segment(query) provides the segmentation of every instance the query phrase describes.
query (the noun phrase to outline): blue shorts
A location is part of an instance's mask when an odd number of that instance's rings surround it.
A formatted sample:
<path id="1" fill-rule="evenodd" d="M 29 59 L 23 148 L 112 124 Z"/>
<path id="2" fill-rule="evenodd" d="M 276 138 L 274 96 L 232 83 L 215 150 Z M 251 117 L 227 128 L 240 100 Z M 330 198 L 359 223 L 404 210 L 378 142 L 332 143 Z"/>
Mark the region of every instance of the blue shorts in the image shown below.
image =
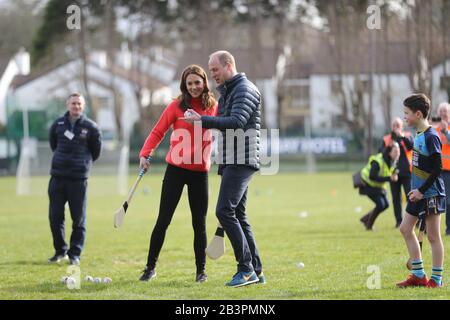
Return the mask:
<path id="1" fill-rule="evenodd" d="M 446 198 L 442 196 L 436 196 L 434 197 L 426 198 L 421 200 L 417 202 L 412 202 L 408 200 L 406 208 L 406 212 L 421 219 L 422 215 L 441 214 L 446 212 Z"/>

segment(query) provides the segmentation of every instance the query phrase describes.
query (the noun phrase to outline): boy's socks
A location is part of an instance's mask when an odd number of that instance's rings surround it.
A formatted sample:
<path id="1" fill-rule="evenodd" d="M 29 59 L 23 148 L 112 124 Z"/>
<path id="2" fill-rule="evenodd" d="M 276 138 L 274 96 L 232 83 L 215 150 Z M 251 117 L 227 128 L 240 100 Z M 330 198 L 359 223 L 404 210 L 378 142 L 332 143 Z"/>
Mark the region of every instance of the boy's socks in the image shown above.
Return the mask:
<path id="1" fill-rule="evenodd" d="M 432 274 L 431 279 L 433 279 L 438 285 L 442 285 L 442 279 L 443 267 L 439 267 L 433 266 L 432 270 Z"/>
<path id="2" fill-rule="evenodd" d="M 424 271 L 423 264 L 423 260 L 419 259 L 421 260 L 413 260 L 411 263 L 412 267 L 411 272 L 412 274 L 419 278 L 423 278 L 426 275 Z"/>

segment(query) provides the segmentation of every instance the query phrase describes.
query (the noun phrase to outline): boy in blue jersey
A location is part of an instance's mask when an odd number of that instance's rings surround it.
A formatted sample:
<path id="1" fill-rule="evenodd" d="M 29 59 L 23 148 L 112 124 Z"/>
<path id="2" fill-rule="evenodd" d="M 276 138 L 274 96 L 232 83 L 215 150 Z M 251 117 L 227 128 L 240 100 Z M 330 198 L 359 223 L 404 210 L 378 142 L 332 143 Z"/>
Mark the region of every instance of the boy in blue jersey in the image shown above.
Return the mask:
<path id="1" fill-rule="evenodd" d="M 414 141 L 413 156 L 413 164 L 411 190 L 408 194 L 408 201 L 406 209 L 406 214 L 400 226 L 400 230 L 405 240 L 412 263 L 412 272 L 405 281 L 397 283 L 397 287 L 424 286 L 431 288 L 442 287 L 442 280 L 444 249 L 440 231 L 440 215 L 446 211 L 444 184 L 441 175 L 442 167 L 441 150 L 442 146 L 441 141 L 435 129 L 430 126 L 427 119 L 430 108 L 430 100 L 425 94 L 415 94 L 404 100 L 404 118 L 408 125 L 415 128 L 417 134 Z M 414 229 L 419 218 L 425 217 L 428 238 L 432 248 L 432 274 L 429 281 L 424 271 L 420 247 Z"/>

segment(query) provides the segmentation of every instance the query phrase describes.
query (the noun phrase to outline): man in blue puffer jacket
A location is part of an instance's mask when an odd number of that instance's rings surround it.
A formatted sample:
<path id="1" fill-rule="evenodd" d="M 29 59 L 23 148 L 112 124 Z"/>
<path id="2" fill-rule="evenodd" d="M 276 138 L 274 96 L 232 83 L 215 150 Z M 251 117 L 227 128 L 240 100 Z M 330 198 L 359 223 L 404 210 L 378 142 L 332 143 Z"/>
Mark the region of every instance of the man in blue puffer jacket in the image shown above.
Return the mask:
<path id="1" fill-rule="evenodd" d="M 248 186 L 253 175 L 260 167 L 259 151 L 260 147 L 261 96 L 256 86 L 248 80 L 245 74 L 237 72 L 234 58 L 228 51 L 217 51 L 211 55 L 208 65 L 212 77 L 218 86 L 217 88 L 220 93 L 218 108 L 219 116 L 200 116 L 192 110 L 185 118 L 186 121 L 191 122 L 201 121 L 202 128 L 212 128 L 220 130 L 221 136 L 218 142 L 219 153 L 222 157 L 219 167 L 219 173 L 222 177 L 216 210 L 216 214 L 232 245 L 237 262 L 237 272 L 226 285 L 232 287 L 239 287 L 254 283 L 265 283 L 266 279 L 263 274 L 261 261 L 252 230 L 247 218 L 246 209 Z"/>
<path id="2" fill-rule="evenodd" d="M 70 259 L 70 264 L 80 265 L 80 256 L 84 245 L 86 230 L 87 181 L 92 163 L 99 157 L 101 149 L 101 134 L 96 123 L 83 115 L 85 104 L 84 97 L 78 93 L 73 93 L 68 97 L 66 104 L 68 111 L 51 125 L 49 132 L 49 140 L 53 155 L 51 167 L 51 176 L 48 189 L 49 201 L 49 218 L 55 252 L 54 256 L 49 259 L 49 263 L 57 263 L 63 260 Z M 69 248 L 65 240 L 65 228 L 64 223 L 65 217 L 64 210 L 66 202 L 68 202 L 73 222 Z"/>

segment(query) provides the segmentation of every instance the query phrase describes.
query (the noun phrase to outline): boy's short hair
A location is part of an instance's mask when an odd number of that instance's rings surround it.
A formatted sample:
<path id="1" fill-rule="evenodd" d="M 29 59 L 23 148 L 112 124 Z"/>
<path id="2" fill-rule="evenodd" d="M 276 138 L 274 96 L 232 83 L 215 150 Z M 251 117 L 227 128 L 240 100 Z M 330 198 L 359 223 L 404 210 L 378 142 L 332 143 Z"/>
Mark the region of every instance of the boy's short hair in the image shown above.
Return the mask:
<path id="1" fill-rule="evenodd" d="M 405 99 L 403 103 L 405 107 L 406 107 L 413 111 L 414 112 L 420 111 L 422 114 L 424 119 L 427 119 L 428 115 L 429 115 L 431 102 L 429 98 L 424 94 L 422 93 L 417 93 L 419 94 L 414 94 Z"/>

